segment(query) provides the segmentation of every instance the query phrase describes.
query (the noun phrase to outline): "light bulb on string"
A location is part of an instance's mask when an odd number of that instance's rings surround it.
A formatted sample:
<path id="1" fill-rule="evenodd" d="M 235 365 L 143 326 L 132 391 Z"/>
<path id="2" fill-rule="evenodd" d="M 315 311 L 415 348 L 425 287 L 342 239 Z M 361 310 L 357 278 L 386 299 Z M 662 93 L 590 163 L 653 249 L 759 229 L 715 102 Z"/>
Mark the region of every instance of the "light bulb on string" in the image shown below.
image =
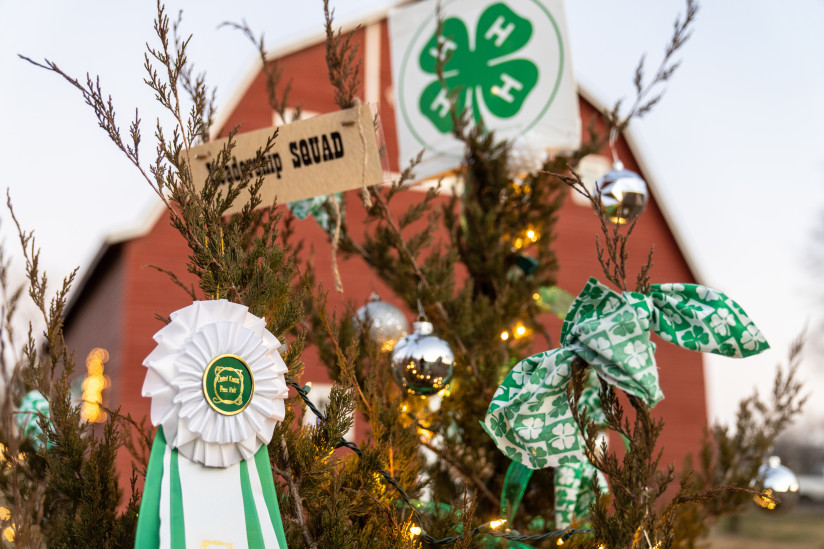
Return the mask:
<path id="1" fill-rule="evenodd" d="M 532 225 L 528 225 L 527 227 L 517 233 L 512 240 L 512 245 L 513 251 L 517 251 L 530 245 L 537 242 L 540 238 L 540 233 Z"/>
<path id="2" fill-rule="evenodd" d="M 772 456 L 759 469 L 760 488 L 761 494 L 753 496 L 754 503 L 762 510 L 776 512 L 785 512 L 795 506 L 799 499 L 799 490 L 800 486 L 796 475 L 788 468 L 782 465 L 779 456 Z"/>
<path id="3" fill-rule="evenodd" d="M 516 340 L 516 341 L 528 336 L 531 332 L 525 325 L 522 321 L 517 321 L 511 330 L 505 330 L 501 332 L 500 337 L 501 341 L 507 341 L 511 339 Z"/>

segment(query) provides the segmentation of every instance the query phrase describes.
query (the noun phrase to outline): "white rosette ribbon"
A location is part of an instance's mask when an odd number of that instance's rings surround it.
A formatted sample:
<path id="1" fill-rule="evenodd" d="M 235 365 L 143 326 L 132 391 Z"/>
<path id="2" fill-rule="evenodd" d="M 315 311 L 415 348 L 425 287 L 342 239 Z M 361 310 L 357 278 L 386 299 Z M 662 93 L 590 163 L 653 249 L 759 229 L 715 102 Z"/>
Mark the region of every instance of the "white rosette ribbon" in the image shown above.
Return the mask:
<path id="1" fill-rule="evenodd" d="M 156 347 L 143 363 L 148 369 L 142 391 L 143 396 L 151 398 L 151 422 L 162 427 L 168 445 L 190 460 L 207 466 L 224 468 L 252 458 L 261 446 L 270 443 L 275 426 L 285 418 L 285 399 L 288 392 L 284 375 L 288 369 L 277 351 L 281 344 L 266 328 L 266 321 L 249 313 L 248 307 L 222 300 L 198 301 L 171 314 L 171 322 L 155 334 Z M 254 379 L 253 393 L 247 406 L 233 415 L 224 415 L 212 408 L 204 395 L 204 376 L 210 363 L 222 355 L 233 355 L 245 362 Z"/>

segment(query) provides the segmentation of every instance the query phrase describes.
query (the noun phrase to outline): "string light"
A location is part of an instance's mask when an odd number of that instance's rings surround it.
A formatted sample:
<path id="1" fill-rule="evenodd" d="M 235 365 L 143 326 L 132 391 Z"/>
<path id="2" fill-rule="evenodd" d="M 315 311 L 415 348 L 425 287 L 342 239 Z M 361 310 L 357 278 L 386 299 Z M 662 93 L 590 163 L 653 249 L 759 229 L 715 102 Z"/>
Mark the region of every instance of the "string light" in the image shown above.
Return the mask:
<path id="1" fill-rule="evenodd" d="M 414 539 L 415 537 L 419 536 L 422 532 L 421 528 L 419 526 L 412 525 L 409 529 L 410 538 Z"/>
<path id="2" fill-rule="evenodd" d="M 518 321 L 512 329 L 511 332 L 508 330 L 501 331 L 500 338 L 503 341 L 507 341 L 511 338 L 515 340 L 521 339 L 529 335 L 530 331 L 524 324 L 522 321 Z"/>
<path id="3" fill-rule="evenodd" d="M 762 494 L 753 496 L 753 499 L 756 504 L 766 509 L 770 510 L 774 510 L 777 505 L 775 500 L 773 497 L 773 493 L 772 489 L 766 488 Z"/>
<path id="4" fill-rule="evenodd" d="M 9 526 L 3 530 L 3 537 L 6 541 L 10 542 L 14 542 L 15 538 L 15 532 L 13 527 Z"/>
<path id="5" fill-rule="evenodd" d="M 99 348 L 93 348 L 86 357 L 87 374 L 82 383 L 82 395 L 81 418 L 89 422 L 95 423 L 104 422 L 106 418 L 106 414 L 101 408 L 102 400 L 102 391 L 110 385 L 109 377 L 104 375 L 104 366 L 109 358 L 109 354 L 105 349 Z"/>
<path id="6" fill-rule="evenodd" d="M 567 529 L 563 531 L 555 531 L 529 536 L 520 535 L 516 532 L 499 533 L 495 535 L 513 541 L 539 541 L 553 538 L 559 535 L 567 537 L 582 534 L 594 534 L 592 529 Z M 423 532 L 420 527 L 410 526 L 409 535 L 421 535 L 425 542 L 436 545 L 447 545 L 461 540 L 470 538 L 481 533 L 479 528 L 475 528 L 470 531 L 457 536 L 438 539 Z M 376 472 L 390 485 L 395 489 L 405 503 L 413 508 L 413 512 L 419 517 L 418 508 L 395 478 L 384 469 Z M 319 418 L 323 417 L 322 412 L 309 399 L 305 390 L 292 379 L 286 377 L 287 384 L 296 390 L 306 406 Z M 341 438 L 335 448 L 346 448 L 356 453 L 359 457 L 363 457 L 363 451 L 354 443 Z"/>
<path id="7" fill-rule="evenodd" d="M 556 545 L 560 546 L 564 545 L 564 540 L 562 537 L 557 539 Z"/>
<path id="8" fill-rule="evenodd" d="M 8 508 L 4 506 L 0 508 L 0 520 L 4 521 L 9 519 L 10 517 L 10 512 Z"/>
<path id="9" fill-rule="evenodd" d="M 529 245 L 538 241 L 540 237 L 540 235 L 534 227 L 528 226 L 525 230 L 515 236 L 512 242 L 512 245 L 515 250 L 519 250 Z"/>
<path id="10" fill-rule="evenodd" d="M 499 520 L 494 520 L 489 523 L 489 527 L 493 529 L 497 529 L 498 528 L 507 522 L 507 520 L 505 519 L 497 519 Z"/>

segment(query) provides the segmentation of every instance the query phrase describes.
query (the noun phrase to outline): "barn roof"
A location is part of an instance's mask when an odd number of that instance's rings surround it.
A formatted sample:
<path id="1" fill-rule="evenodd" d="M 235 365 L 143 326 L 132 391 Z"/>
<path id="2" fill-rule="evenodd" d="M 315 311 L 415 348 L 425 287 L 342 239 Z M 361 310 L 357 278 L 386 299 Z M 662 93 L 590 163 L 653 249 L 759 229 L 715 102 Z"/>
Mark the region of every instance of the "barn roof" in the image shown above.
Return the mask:
<path id="1" fill-rule="evenodd" d="M 693 253 L 673 220 L 671 209 L 659 187 L 657 178 L 645 157 L 632 129 L 627 129 L 622 134 L 648 185 L 665 220 L 666 224 L 695 280 L 700 283 L 705 280 Z M 66 309 L 66 318 L 71 314 L 73 303 L 79 298 L 108 253 L 124 242 L 147 234 L 160 218 L 165 210 L 165 205 L 158 199 L 155 205 L 147 216 L 135 226 L 111 233 L 102 243 L 96 255 L 75 287 Z M 219 134 L 232 114 L 243 100 L 260 71 L 260 61 L 258 55 L 250 52 L 245 73 L 225 102 L 219 107 L 211 132 L 213 139 Z M 309 33 L 285 43 L 276 46 L 267 52 L 268 59 L 277 59 L 316 45 L 325 41 L 325 32 L 318 31 Z M 396 6 L 408 3 L 408 1 L 397 2 L 394 6 L 382 7 L 346 21 L 339 25 L 343 32 L 348 32 L 361 27 L 365 28 L 386 19 L 391 9 Z M 605 111 L 603 102 L 579 83 L 577 87 L 580 96 L 601 112 Z"/>

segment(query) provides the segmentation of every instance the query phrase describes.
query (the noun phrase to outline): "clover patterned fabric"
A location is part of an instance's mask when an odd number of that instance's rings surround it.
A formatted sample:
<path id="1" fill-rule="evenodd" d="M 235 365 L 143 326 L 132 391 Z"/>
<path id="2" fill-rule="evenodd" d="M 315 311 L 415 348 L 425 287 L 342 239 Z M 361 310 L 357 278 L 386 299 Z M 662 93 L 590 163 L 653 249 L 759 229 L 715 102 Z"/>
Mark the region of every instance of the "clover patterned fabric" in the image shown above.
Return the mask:
<path id="1" fill-rule="evenodd" d="M 768 348 L 764 337 L 738 304 L 720 292 L 699 285 L 685 284 L 664 284 L 651 286 L 649 295 L 633 292 L 616 293 L 592 277 L 573 303 L 563 323 L 561 334 L 562 347 L 535 355 L 516 364 L 496 392 L 482 423 L 484 428 L 503 452 L 513 460 L 532 468 L 554 467 L 583 461 L 582 442 L 567 402 L 566 391 L 570 381 L 572 361 L 577 357 L 589 364 L 598 377 L 653 406 L 663 399 L 649 331 L 656 331 L 664 340 L 688 349 L 736 357 L 752 356 Z M 591 401 L 587 410 L 594 410 L 598 405 Z"/>
<path id="2" fill-rule="evenodd" d="M 529 20 L 517 14 L 507 5 L 499 2 L 487 7 L 480 15 L 472 37 L 463 20 L 455 17 L 446 18 L 441 27 L 433 33 L 419 55 L 420 70 L 432 76 L 432 81 L 422 92 L 419 102 L 420 110 L 442 134 L 452 132 L 452 116 L 444 116 L 441 109 L 432 109 L 433 105 L 440 105 L 439 97 L 444 95 L 444 84 L 449 92 L 455 92 L 455 111 L 460 113 L 467 109 L 471 112 L 475 122 L 480 123 L 484 111 L 503 119 L 511 118 L 517 114 L 537 83 L 540 70 L 532 60 L 520 56 L 519 52 L 529 41 L 533 33 L 533 25 Z M 443 62 L 443 81 L 438 76 L 438 65 Z M 501 27 L 503 21 L 507 23 L 505 32 Z"/>
<path id="3" fill-rule="evenodd" d="M 48 421 L 50 421 L 50 411 L 49 404 L 45 397 L 37 390 L 31 390 L 23 398 L 19 407 L 15 415 L 15 421 L 18 428 L 23 435 L 31 441 L 36 450 L 41 450 L 44 445 L 41 438 L 42 432 L 38 417 L 42 416 Z M 46 447 L 51 447 L 51 445 L 47 440 Z"/>
<path id="4" fill-rule="evenodd" d="M 556 528 L 562 529 L 571 525 L 574 516 L 580 518 L 588 515 L 590 506 L 594 499 L 595 494 L 591 484 L 594 474 L 598 485 L 602 492 L 607 492 L 608 488 L 605 478 L 601 472 L 596 470 L 594 466 L 586 460 L 560 465 L 555 471 L 554 484 L 554 494 L 555 498 L 554 513 Z"/>
<path id="5" fill-rule="evenodd" d="M 323 195 L 291 202 L 286 205 L 294 216 L 301 220 L 306 219 L 309 215 L 313 216 L 318 224 L 327 232 L 331 232 L 334 226 L 334 221 L 323 207 L 323 206 L 331 196 L 340 204 L 342 199 L 341 193 L 337 193 L 332 195 Z"/>

